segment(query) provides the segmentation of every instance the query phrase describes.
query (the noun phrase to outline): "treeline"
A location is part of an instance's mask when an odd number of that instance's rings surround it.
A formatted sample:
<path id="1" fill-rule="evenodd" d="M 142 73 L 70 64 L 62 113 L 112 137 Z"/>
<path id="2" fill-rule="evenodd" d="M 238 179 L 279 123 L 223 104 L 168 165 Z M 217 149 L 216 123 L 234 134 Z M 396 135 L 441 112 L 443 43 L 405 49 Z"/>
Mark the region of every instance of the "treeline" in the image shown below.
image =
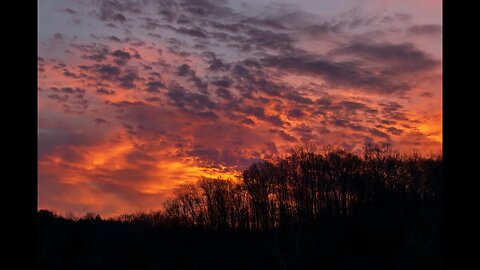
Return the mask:
<path id="1" fill-rule="evenodd" d="M 297 148 L 284 157 L 257 163 L 246 169 L 237 181 L 203 179 L 194 184 L 180 187 L 166 203 L 163 211 L 122 215 L 115 218 L 103 219 L 97 214 L 89 213 L 79 219 L 71 215 L 64 218 L 46 210 L 40 210 L 37 215 L 39 250 L 36 264 L 41 269 L 280 269 L 442 269 L 442 251 L 443 247 L 441 202 L 442 198 L 442 157 L 423 157 L 417 154 L 401 155 L 384 146 L 368 145 L 362 155 L 356 155 L 337 149 L 324 149 L 317 151 L 312 147 Z"/>
<path id="2" fill-rule="evenodd" d="M 165 204 L 165 218 L 179 225 L 210 228 L 214 229 L 223 228 L 246 230 L 265 230 L 299 224 L 313 224 L 327 218 L 334 217 L 405 216 L 437 213 L 440 211 L 441 193 L 442 158 L 438 156 L 425 157 L 418 154 L 400 154 L 385 145 L 367 144 L 361 156 L 339 149 L 325 147 L 321 152 L 311 145 L 293 149 L 286 157 L 254 163 L 244 171 L 240 181 L 236 182 L 218 179 L 203 179 L 195 184 L 187 184 L 178 188 L 174 194 Z"/>

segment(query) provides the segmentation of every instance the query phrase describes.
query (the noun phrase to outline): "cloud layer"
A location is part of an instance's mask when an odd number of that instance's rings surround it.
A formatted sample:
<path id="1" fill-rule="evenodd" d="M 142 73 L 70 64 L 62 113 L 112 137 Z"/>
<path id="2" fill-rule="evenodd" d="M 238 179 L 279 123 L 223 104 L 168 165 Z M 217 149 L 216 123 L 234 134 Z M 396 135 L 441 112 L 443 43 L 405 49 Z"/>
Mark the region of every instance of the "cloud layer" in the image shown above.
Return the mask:
<path id="1" fill-rule="evenodd" d="M 400 12 L 395 1 L 383 8 L 377 1 L 366 1 L 367 8 L 361 9 L 352 2 L 351 8 L 309 6 L 303 1 L 290 5 L 264 1 L 240 4 L 236 2 L 207 0 L 155 1 L 57 1 L 50 0 L 39 3 L 38 99 L 39 103 L 39 207 L 80 214 L 92 210 L 106 216 L 141 210 L 157 209 L 175 186 L 202 177 L 234 177 L 253 161 L 282 154 L 292 146 L 306 143 L 338 145 L 352 151 L 360 151 L 365 142 L 388 142 L 401 151 L 441 152 L 441 128 L 441 26 L 434 8 L 412 4 L 410 13 Z"/>

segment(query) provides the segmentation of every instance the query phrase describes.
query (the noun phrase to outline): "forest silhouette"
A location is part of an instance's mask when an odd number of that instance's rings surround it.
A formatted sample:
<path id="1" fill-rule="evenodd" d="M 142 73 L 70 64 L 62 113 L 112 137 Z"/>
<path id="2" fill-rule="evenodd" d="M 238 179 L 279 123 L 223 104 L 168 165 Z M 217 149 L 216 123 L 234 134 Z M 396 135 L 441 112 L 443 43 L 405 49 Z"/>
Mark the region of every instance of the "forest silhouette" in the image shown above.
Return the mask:
<path id="1" fill-rule="evenodd" d="M 367 144 L 361 156 L 338 148 L 324 147 L 319 150 L 310 145 L 295 148 L 286 156 L 254 163 L 245 170 L 238 181 L 204 178 L 195 183 L 179 186 L 165 203 L 163 211 L 122 215 L 111 219 L 103 219 L 98 215 L 90 213 L 79 219 L 63 218 L 46 209 L 37 212 L 39 243 L 38 263 L 41 269 L 341 269 L 442 269 L 442 156 L 425 157 L 417 153 L 399 154 L 387 145 Z"/>

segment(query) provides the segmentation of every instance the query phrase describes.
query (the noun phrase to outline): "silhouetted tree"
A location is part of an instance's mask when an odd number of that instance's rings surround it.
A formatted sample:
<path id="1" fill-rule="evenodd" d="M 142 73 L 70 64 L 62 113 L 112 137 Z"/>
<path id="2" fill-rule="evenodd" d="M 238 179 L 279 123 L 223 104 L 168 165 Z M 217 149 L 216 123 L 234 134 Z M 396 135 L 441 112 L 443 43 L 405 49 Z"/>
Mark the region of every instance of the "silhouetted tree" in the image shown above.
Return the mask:
<path id="1" fill-rule="evenodd" d="M 295 148 L 286 156 L 254 163 L 244 171 L 239 181 L 203 178 L 194 184 L 180 185 L 167 200 L 163 211 L 128 214 L 104 220 L 98 214 L 90 213 L 79 219 L 66 219 L 48 210 L 38 210 L 39 238 L 40 242 L 39 263 L 41 269 L 320 269 L 441 269 L 441 259 L 442 156 L 423 157 L 417 153 L 400 154 L 386 145 L 366 144 L 362 155 L 357 155 L 338 148 L 328 146 L 318 150 L 310 145 Z"/>
<path id="2" fill-rule="evenodd" d="M 314 223 L 326 217 L 338 216 L 381 215 L 400 215 L 422 211 L 422 207 L 427 207 L 440 200 L 441 157 L 422 158 L 417 152 L 410 155 L 401 155 L 388 145 L 366 144 L 362 157 L 334 147 L 324 147 L 319 154 L 312 145 L 294 148 L 288 156 L 269 161 L 265 160 L 253 164 L 243 172 L 241 182 L 236 184 L 225 180 L 205 179 L 199 181 L 198 188 L 192 185 L 181 187 L 166 204 L 166 213 L 183 224 L 198 225 L 203 224 L 212 228 L 237 228 L 270 229 L 297 223 Z"/>

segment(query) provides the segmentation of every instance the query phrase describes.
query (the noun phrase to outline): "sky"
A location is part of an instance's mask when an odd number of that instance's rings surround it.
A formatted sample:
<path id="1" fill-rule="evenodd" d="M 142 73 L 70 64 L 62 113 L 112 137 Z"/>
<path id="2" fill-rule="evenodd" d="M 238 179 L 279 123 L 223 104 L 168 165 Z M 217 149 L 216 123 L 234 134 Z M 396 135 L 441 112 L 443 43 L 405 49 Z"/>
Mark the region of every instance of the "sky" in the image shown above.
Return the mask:
<path id="1" fill-rule="evenodd" d="M 337 146 L 359 154 L 365 143 L 387 143 L 399 151 L 441 154 L 442 148 L 442 19 L 441 0 L 351 0 L 347 1 L 281 0 L 150 0 L 140 1 L 104 0 L 38 0 L 38 208 L 80 216 L 90 211 L 108 217 L 140 211 L 160 210 L 165 200 L 179 184 L 196 182 L 201 177 L 235 178 L 254 161 L 285 155 L 292 147 L 307 144 Z"/>

